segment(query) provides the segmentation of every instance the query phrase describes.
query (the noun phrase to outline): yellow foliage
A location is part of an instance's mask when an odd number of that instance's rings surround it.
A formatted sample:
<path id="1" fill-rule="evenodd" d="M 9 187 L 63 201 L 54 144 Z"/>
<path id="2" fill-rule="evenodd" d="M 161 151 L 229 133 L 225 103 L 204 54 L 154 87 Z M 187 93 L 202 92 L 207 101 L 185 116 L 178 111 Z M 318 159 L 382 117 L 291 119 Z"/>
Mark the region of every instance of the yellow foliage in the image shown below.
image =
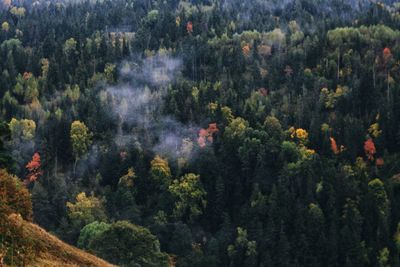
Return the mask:
<path id="1" fill-rule="evenodd" d="M 295 129 L 294 127 L 290 127 L 288 131 L 290 133 L 290 137 L 293 139 L 297 139 L 301 144 L 305 144 L 308 140 L 308 132 L 305 130 L 301 128 Z"/>
<path id="2" fill-rule="evenodd" d="M 2 30 L 6 32 L 8 32 L 10 27 L 8 22 L 6 21 L 2 23 Z"/>
<path id="3" fill-rule="evenodd" d="M 133 187 L 134 183 L 134 178 L 135 180 L 136 175 L 134 171 L 133 167 L 130 167 L 125 175 L 122 176 L 119 180 L 119 184 L 128 187 Z"/>
<path id="4" fill-rule="evenodd" d="M 18 120 L 14 118 L 13 117 L 9 124 L 9 126 L 12 136 L 14 139 L 21 138 L 24 140 L 31 140 L 34 138 L 36 129 L 36 125 L 35 121 L 27 119 L 24 119 Z"/>
<path id="5" fill-rule="evenodd" d="M 151 162 L 151 172 L 154 178 L 161 180 L 164 180 L 165 178 L 169 179 L 171 176 L 171 172 L 168 163 L 168 161 L 162 158 L 158 155 L 156 155 L 154 159 Z"/>
<path id="6" fill-rule="evenodd" d="M 373 136 L 375 138 L 379 137 L 382 132 L 382 130 L 380 130 L 380 128 L 379 123 L 375 123 L 371 125 L 368 130 L 369 134 Z"/>

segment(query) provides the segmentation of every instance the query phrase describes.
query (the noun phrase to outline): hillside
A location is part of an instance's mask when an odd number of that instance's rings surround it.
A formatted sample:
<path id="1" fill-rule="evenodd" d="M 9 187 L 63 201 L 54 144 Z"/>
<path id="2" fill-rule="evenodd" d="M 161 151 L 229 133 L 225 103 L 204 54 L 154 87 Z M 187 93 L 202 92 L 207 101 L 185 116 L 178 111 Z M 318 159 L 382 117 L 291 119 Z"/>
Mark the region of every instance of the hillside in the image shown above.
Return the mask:
<path id="1" fill-rule="evenodd" d="M 12 213 L 8 218 L 13 225 L 20 228 L 22 226 L 24 238 L 31 239 L 37 249 L 37 254 L 34 258 L 34 262 L 28 264 L 29 266 L 36 267 L 40 267 L 44 266 L 49 267 L 73 267 L 77 266 L 110 267 L 115 266 L 97 257 L 65 243 L 53 235 L 47 232 L 37 225 L 23 220 L 21 216 Z"/>

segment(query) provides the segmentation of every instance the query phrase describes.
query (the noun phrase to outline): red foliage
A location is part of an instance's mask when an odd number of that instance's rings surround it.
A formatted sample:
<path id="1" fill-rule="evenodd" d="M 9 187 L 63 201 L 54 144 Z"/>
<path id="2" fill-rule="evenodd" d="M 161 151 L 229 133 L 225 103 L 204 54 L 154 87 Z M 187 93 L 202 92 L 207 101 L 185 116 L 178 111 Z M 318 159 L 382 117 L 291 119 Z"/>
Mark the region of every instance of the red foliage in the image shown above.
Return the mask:
<path id="1" fill-rule="evenodd" d="M 376 166 L 380 167 L 384 165 L 384 161 L 383 158 L 380 157 L 376 159 Z"/>
<path id="2" fill-rule="evenodd" d="M 211 135 L 219 131 L 218 127 L 217 129 L 217 124 L 215 123 L 211 123 L 207 129 L 207 132 Z"/>
<path id="3" fill-rule="evenodd" d="M 375 145 L 372 139 L 370 137 L 364 144 L 364 149 L 365 153 L 369 160 L 373 160 L 374 158 L 375 153 L 376 155 L 376 150 Z"/>
<path id="4" fill-rule="evenodd" d="M 197 140 L 199 146 L 202 148 L 206 146 L 207 141 L 211 143 L 213 142 L 213 135 L 219 131 L 219 130 L 216 123 L 211 123 L 207 129 L 203 129 L 203 128 L 199 130 L 199 136 Z"/>
<path id="5" fill-rule="evenodd" d="M 27 176 L 26 175 L 25 183 L 28 184 L 37 180 L 43 173 L 43 172 L 41 169 L 41 162 L 40 155 L 37 151 L 33 156 L 31 161 L 26 165 L 26 168 L 28 171 L 29 172 Z"/>
<path id="6" fill-rule="evenodd" d="M 193 23 L 190 21 L 189 21 L 186 26 L 187 31 L 188 33 L 192 33 L 193 31 Z"/>
<path id="7" fill-rule="evenodd" d="M 248 56 L 250 54 L 251 50 L 250 44 L 249 46 L 248 44 L 242 47 L 242 53 L 246 56 Z"/>
<path id="8" fill-rule="evenodd" d="M 24 80 L 28 80 L 32 77 L 32 73 L 28 72 L 24 72 L 23 77 Z"/>
<path id="9" fill-rule="evenodd" d="M 383 58 L 385 62 L 386 65 L 392 56 L 392 54 L 390 48 L 386 47 L 383 51 Z"/>
<path id="10" fill-rule="evenodd" d="M 332 152 L 335 154 L 339 154 L 340 152 L 337 145 L 336 140 L 332 137 L 330 137 L 331 147 Z"/>

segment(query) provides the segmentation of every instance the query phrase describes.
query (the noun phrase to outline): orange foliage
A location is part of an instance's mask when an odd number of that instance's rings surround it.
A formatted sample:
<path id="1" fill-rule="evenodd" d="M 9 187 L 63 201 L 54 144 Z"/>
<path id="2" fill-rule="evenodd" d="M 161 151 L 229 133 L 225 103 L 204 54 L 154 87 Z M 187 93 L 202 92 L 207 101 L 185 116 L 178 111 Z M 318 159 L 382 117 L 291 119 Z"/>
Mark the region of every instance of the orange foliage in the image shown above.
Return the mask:
<path id="1" fill-rule="evenodd" d="M 248 44 L 242 47 L 242 51 L 245 56 L 248 56 L 250 54 L 250 50 L 251 50 L 250 46 Z"/>
<path id="2" fill-rule="evenodd" d="M 390 48 L 386 47 L 383 51 L 383 58 L 385 62 L 386 65 L 387 63 L 390 59 L 392 56 L 392 54 Z"/>
<path id="3" fill-rule="evenodd" d="M 340 152 L 337 145 L 336 140 L 332 137 L 330 137 L 331 147 L 332 152 L 335 154 L 339 154 Z"/>
<path id="4" fill-rule="evenodd" d="M 33 156 L 31 161 L 26 165 L 26 168 L 28 171 L 29 172 L 25 180 L 25 183 L 28 184 L 37 180 L 43 173 L 43 172 L 41 169 L 41 162 L 40 155 L 37 151 Z"/>
<path id="5" fill-rule="evenodd" d="M 372 139 L 370 137 L 364 144 L 364 149 L 365 153 L 370 161 L 374 159 L 374 155 L 376 154 L 376 150 L 375 145 Z"/>
<path id="6" fill-rule="evenodd" d="M 189 21 L 186 26 L 187 31 L 188 33 L 192 33 L 193 31 L 193 23 L 190 21 Z"/>
<path id="7" fill-rule="evenodd" d="M 203 129 L 203 128 L 199 130 L 199 136 L 197 140 L 198 144 L 201 148 L 205 147 L 207 141 L 211 143 L 213 142 L 213 135 L 219 131 L 219 130 L 216 123 L 211 123 L 207 129 Z"/>
<path id="8" fill-rule="evenodd" d="M 383 158 L 380 157 L 376 159 L 376 166 L 380 167 L 384 165 L 384 161 Z"/>
<path id="9" fill-rule="evenodd" d="M 28 80 L 32 77 L 32 73 L 28 72 L 24 72 L 23 77 L 24 80 Z"/>

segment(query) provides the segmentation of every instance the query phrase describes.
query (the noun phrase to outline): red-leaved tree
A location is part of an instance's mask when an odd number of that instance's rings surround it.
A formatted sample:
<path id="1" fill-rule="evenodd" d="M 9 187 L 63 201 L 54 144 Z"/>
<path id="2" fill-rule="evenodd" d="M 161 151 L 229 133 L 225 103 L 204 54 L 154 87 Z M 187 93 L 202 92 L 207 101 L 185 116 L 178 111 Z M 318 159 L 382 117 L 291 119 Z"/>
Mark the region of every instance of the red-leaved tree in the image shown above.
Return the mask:
<path id="1" fill-rule="evenodd" d="M 339 151 L 336 141 L 333 137 L 330 137 L 331 147 L 332 152 L 335 154 L 339 154 L 340 151 Z"/>
<path id="2" fill-rule="evenodd" d="M 376 154 L 376 150 L 375 145 L 372 139 L 370 137 L 364 144 L 364 150 L 366 155 L 369 160 L 374 160 L 374 155 Z"/>
<path id="3" fill-rule="evenodd" d="M 33 156 L 31 161 L 26 165 L 26 169 L 28 170 L 28 175 L 26 176 L 25 183 L 28 184 L 37 180 L 43 173 L 43 172 L 41 169 L 41 162 L 40 155 L 37 151 Z"/>
<path id="4" fill-rule="evenodd" d="M 187 31 L 188 33 L 192 33 L 193 31 L 193 23 L 190 21 L 189 21 L 186 26 Z"/>
<path id="5" fill-rule="evenodd" d="M 217 128 L 217 123 L 211 123 L 207 129 L 200 129 L 198 134 L 199 136 L 197 140 L 198 143 L 201 148 L 205 147 L 207 141 L 211 143 L 213 142 L 213 135 L 219 131 L 218 126 Z"/>

